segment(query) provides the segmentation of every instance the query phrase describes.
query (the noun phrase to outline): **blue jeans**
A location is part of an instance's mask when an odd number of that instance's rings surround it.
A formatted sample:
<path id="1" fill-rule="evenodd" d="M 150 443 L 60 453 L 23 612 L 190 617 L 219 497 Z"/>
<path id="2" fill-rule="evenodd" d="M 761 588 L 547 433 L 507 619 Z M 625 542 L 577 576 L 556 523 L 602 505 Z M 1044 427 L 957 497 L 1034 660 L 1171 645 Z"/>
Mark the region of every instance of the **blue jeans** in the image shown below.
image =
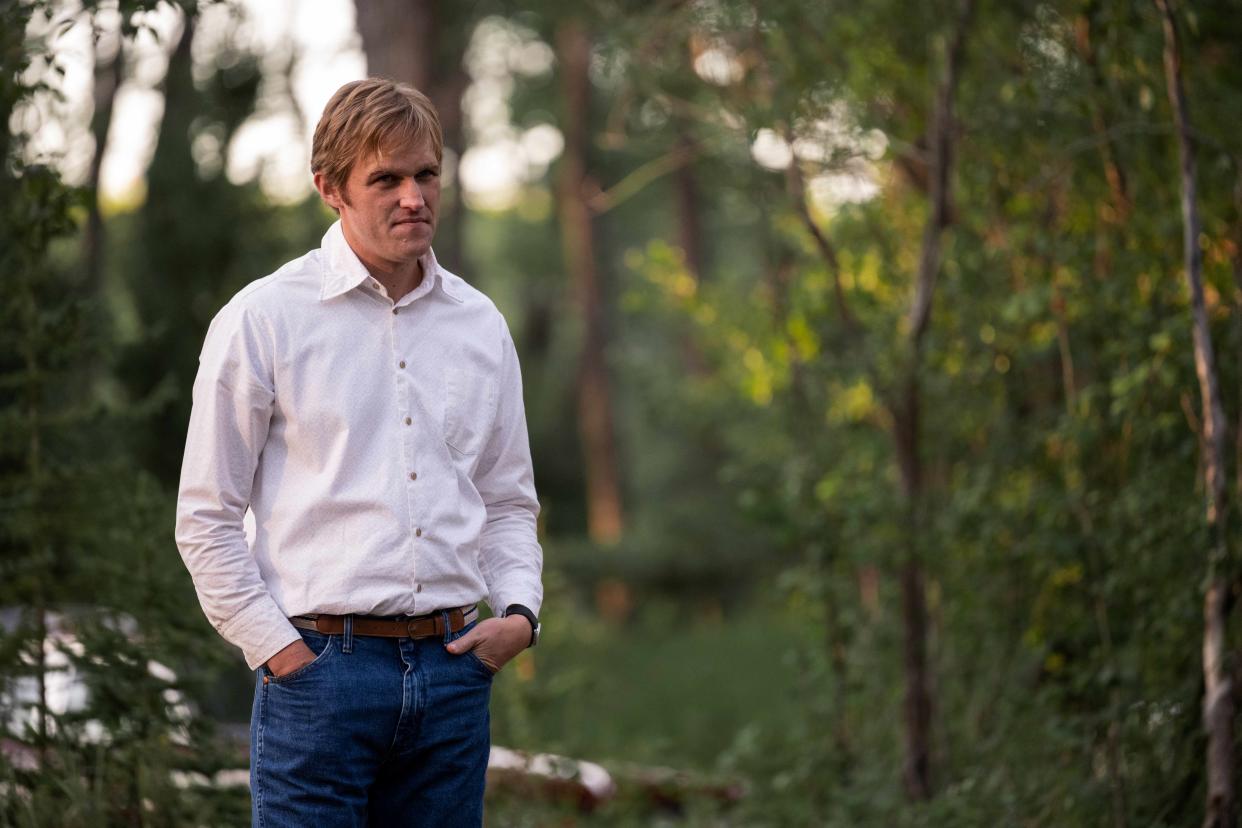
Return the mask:
<path id="1" fill-rule="evenodd" d="M 300 669 L 278 678 L 264 665 L 257 669 L 251 724 L 250 769 L 253 826 L 266 828 L 360 826 L 479 826 L 490 745 L 489 705 L 493 674 L 472 652 L 453 656 L 443 645 L 465 634 L 477 621 L 454 634 L 420 639 L 355 636 L 348 616 L 344 633 L 335 636 L 298 628 L 316 658 Z"/>

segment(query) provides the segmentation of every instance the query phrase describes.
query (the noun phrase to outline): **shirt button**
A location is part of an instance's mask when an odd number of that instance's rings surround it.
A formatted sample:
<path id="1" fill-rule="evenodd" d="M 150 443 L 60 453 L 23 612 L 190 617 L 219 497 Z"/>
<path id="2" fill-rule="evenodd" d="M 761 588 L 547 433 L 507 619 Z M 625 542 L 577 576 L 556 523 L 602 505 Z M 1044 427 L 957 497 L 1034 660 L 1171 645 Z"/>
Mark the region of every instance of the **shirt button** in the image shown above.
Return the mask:
<path id="1" fill-rule="evenodd" d="M 410 417 L 406 417 L 405 419 L 404 417 L 404 424 L 408 426 L 412 424 L 412 420 Z"/>
<path id="2" fill-rule="evenodd" d="M 416 587 L 416 593 L 421 593 L 423 586 L 422 584 L 418 584 Z"/>
<path id="3" fill-rule="evenodd" d="M 416 528 L 416 537 L 420 537 L 422 536 L 422 532 L 421 528 Z"/>
<path id="4" fill-rule="evenodd" d="M 404 361 L 400 361 L 398 367 L 403 370 L 406 366 L 406 362 Z"/>
<path id="5" fill-rule="evenodd" d="M 413 472 L 412 471 L 409 475 L 410 480 L 416 480 L 417 478 L 417 473 Z"/>
<path id="6" fill-rule="evenodd" d="M 392 309 L 392 313 L 396 316 L 399 312 L 399 308 L 395 307 Z"/>

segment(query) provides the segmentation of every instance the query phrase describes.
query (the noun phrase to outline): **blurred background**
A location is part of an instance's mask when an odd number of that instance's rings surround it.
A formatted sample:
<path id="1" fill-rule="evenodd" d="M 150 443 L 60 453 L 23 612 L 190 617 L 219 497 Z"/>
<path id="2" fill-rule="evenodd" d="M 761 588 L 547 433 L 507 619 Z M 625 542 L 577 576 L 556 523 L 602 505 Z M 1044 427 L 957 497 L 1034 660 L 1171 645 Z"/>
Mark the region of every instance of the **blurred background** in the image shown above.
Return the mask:
<path id="1" fill-rule="evenodd" d="M 315 246 L 334 217 L 310 189 L 309 135 L 338 85 L 374 73 L 413 83 L 436 102 L 445 128 L 445 191 L 435 249 L 440 262 L 494 298 L 512 328 L 522 361 L 546 562 L 544 638 L 497 677 L 491 710 L 494 745 L 542 759 L 489 773 L 489 822 L 499 825 L 1235 825 L 1237 804 L 1238 512 L 1242 493 L 1242 7 L 1234 0 L 1173 5 L 1172 0 L 664 0 L 198 2 L 21 0 L 0 5 L 0 109 L 7 122 L 0 185 L 0 825 L 247 825 L 246 742 L 254 675 L 204 619 L 172 538 L 174 500 L 198 354 L 209 319 L 237 289 Z"/>

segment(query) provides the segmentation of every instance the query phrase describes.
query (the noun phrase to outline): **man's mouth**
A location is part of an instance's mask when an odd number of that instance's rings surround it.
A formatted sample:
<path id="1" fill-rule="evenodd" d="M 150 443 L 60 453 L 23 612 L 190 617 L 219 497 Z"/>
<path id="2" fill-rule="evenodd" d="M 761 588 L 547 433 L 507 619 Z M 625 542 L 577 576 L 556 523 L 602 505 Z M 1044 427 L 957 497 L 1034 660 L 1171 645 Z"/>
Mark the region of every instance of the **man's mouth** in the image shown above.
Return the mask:
<path id="1" fill-rule="evenodd" d="M 394 222 L 394 225 L 419 224 L 430 224 L 429 220 L 424 218 L 403 218 L 405 219 L 400 219 Z"/>

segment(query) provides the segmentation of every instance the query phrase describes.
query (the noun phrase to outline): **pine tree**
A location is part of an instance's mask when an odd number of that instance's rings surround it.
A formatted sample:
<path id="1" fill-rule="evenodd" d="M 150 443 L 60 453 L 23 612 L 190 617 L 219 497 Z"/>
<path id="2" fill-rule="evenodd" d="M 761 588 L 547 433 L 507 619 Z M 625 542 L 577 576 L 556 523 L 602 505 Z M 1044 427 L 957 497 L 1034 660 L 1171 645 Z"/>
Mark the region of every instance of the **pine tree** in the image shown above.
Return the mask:
<path id="1" fill-rule="evenodd" d="M 195 605 L 167 530 L 172 524 L 170 495 L 118 451 L 123 433 L 140 425 L 137 410 L 118 410 L 101 403 L 96 381 L 109 364 L 110 337 L 93 284 L 84 283 L 77 268 L 58 263 L 55 250 L 74 233 L 86 193 L 66 185 L 53 167 L 27 161 L 25 136 L 19 133 L 0 138 L 0 272 L 5 275 L 0 304 L 0 741 L 0 824 L 61 825 L 182 824 L 203 819 L 233 821 L 247 805 L 243 791 L 222 799 L 209 787 L 184 784 L 185 772 L 216 770 L 222 759 L 210 746 L 210 728 L 185 701 L 181 653 L 199 654 L 210 629 L 184 607 Z M 51 4 L 19 3 L 0 6 L 0 115 L 5 121 L 37 91 L 58 79 L 51 38 L 28 43 L 28 25 Z M 31 66 L 51 81 L 29 81 Z M 127 15 L 143 6 L 126 4 Z"/>

